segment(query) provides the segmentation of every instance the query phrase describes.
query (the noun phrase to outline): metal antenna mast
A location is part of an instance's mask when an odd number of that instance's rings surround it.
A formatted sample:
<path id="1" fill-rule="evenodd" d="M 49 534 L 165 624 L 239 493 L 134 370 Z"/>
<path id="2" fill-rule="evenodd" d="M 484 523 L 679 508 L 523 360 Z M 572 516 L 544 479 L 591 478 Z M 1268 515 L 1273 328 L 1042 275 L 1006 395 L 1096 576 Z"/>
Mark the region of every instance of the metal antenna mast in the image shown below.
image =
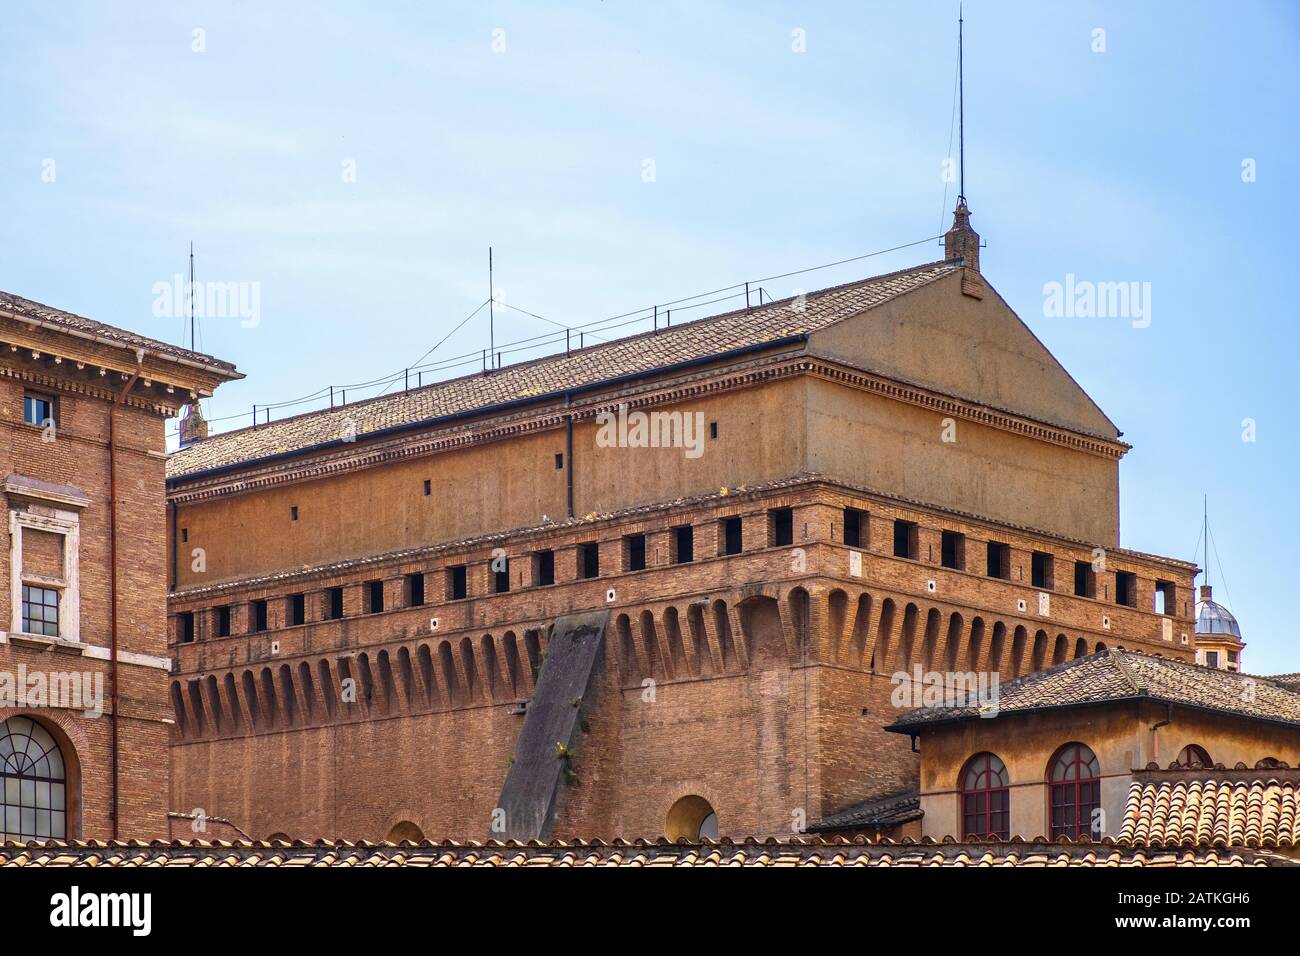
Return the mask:
<path id="1" fill-rule="evenodd" d="M 196 351 L 195 334 L 195 316 L 194 293 L 195 280 L 194 269 L 194 248 L 193 241 L 191 241 L 189 259 L 189 300 L 190 322 L 190 347 L 191 351 Z"/>
<path id="2" fill-rule="evenodd" d="M 494 292 L 493 269 L 493 255 L 492 248 L 490 245 L 489 250 L 489 309 L 490 331 L 489 368 L 495 367 L 494 326 Z"/>
<path id="3" fill-rule="evenodd" d="M 959 188 L 958 205 L 965 205 L 964 182 L 964 35 L 962 5 L 959 3 Z"/>

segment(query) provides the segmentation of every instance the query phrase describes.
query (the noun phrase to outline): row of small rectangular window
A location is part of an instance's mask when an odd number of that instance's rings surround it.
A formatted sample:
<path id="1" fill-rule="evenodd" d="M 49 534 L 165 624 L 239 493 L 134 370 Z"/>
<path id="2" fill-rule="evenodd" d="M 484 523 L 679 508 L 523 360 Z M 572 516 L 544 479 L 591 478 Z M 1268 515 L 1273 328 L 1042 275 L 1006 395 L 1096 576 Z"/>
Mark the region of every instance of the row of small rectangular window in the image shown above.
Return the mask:
<path id="1" fill-rule="evenodd" d="M 963 571 L 968 569 L 966 536 L 959 532 L 944 529 L 941 533 L 940 562 L 942 567 Z M 910 520 L 896 519 L 893 525 L 893 556 L 914 560 L 919 560 L 919 526 Z M 991 540 L 986 543 L 984 572 L 989 577 L 1009 580 L 1011 576 L 1011 549 L 1009 544 Z M 1055 588 L 1055 555 L 1034 550 L 1031 554 L 1031 586 L 1050 591 Z M 844 544 L 854 547 L 866 547 L 866 538 L 862 531 L 867 527 L 867 512 L 849 508 L 844 512 Z M 1077 596 L 1096 598 L 1096 575 L 1092 562 L 1075 560 L 1074 565 L 1073 593 Z M 1133 572 L 1117 571 L 1115 575 L 1115 604 L 1136 607 L 1137 579 Z M 1156 581 L 1155 610 L 1159 613 L 1174 613 L 1174 583 L 1165 581 Z"/>
<path id="2" fill-rule="evenodd" d="M 690 524 L 670 528 L 670 562 L 675 565 L 694 561 L 694 528 Z M 769 540 L 774 547 L 793 544 L 793 512 L 789 507 L 769 511 Z M 624 571 L 637 571 L 647 568 L 646 534 L 642 533 L 623 536 Z M 600 553 L 597 541 L 578 544 L 577 571 L 581 579 L 592 579 L 600 576 Z M 530 554 L 536 586 L 546 586 L 555 584 L 555 550 L 543 549 Z M 468 568 L 464 564 L 445 568 L 446 600 L 460 600 L 468 597 Z M 733 517 L 722 520 L 722 555 L 739 554 L 742 549 L 742 518 Z M 363 585 L 363 614 L 379 613 L 385 609 L 384 581 L 375 579 Z M 419 572 L 406 575 L 405 594 L 407 608 L 425 605 L 425 574 Z M 510 558 L 500 557 L 491 562 L 493 594 L 510 592 Z M 344 617 L 343 587 L 333 587 L 325 590 L 324 621 Z M 250 601 L 249 633 L 268 630 L 267 598 Z M 305 624 L 305 594 L 287 595 L 286 627 Z M 215 608 L 215 637 L 231 636 L 231 606 Z M 182 644 L 194 641 L 194 612 L 182 612 L 179 616 L 179 639 Z"/>

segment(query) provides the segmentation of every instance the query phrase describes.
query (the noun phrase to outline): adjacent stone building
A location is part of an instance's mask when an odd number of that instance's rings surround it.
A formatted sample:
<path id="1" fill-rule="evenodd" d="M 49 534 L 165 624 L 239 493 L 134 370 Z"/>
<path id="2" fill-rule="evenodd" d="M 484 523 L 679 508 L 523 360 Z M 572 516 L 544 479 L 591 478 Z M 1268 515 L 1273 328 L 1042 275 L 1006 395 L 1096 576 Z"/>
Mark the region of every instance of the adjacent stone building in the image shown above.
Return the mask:
<path id="1" fill-rule="evenodd" d="M 167 836 L 170 799 L 166 769 L 170 713 L 166 694 L 170 650 L 166 639 L 165 422 L 183 403 L 210 394 L 219 383 L 239 376 L 228 363 L 0 292 L 0 502 L 6 515 L 0 558 L 0 770 L 0 840 Z"/>
<path id="2" fill-rule="evenodd" d="M 907 738 L 885 730 L 904 712 L 897 673 L 997 672 L 1006 680 L 1115 647 L 1192 661 L 1194 565 L 1120 546 L 1118 464 L 1128 448 L 1117 429 L 978 272 L 978 237 L 963 205 L 940 262 L 315 413 L 195 440 L 168 459 L 169 561 L 176 571 L 170 607 L 173 811 L 226 818 L 254 838 L 550 838 L 793 835 L 862 803 L 917 790 L 919 764 Z"/>

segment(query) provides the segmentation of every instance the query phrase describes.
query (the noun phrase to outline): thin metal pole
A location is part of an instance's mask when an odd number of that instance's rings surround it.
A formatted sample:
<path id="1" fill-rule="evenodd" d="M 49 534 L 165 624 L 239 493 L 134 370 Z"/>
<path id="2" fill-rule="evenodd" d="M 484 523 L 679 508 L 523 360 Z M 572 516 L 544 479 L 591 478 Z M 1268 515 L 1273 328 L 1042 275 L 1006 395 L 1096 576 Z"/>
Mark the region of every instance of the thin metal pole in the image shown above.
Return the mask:
<path id="1" fill-rule="evenodd" d="M 959 3 L 959 198 L 959 204 L 965 205 L 964 180 L 964 32 L 962 7 Z"/>
<path id="2" fill-rule="evenodd" d="M 490 340 L 489 353 L 495 353 L 494 336 L 494 291 L 493 268 L 493 253 L 491 245 L 489 248 L 489 307 L 490 329 Z"/>

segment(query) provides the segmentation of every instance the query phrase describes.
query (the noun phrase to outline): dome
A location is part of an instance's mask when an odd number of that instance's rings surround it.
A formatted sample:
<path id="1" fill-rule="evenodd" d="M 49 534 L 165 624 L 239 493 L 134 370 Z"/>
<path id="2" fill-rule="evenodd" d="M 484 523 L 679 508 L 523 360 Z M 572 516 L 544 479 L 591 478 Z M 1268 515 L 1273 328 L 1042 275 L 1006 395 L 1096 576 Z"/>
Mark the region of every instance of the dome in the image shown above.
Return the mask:
<path id="1" fill-rule="evenodd" d="M 1219 634 L 1230 635 L 1241 641 L 1241 633 L 1237 620 L 1228 610 L 1211 599 L 1211 589 L 1205 585 L 1201 590 L 1201 600 L 1196 603 L 1195 608 L 1196 619 L 1195 630 L 1196 634 Z"/>

